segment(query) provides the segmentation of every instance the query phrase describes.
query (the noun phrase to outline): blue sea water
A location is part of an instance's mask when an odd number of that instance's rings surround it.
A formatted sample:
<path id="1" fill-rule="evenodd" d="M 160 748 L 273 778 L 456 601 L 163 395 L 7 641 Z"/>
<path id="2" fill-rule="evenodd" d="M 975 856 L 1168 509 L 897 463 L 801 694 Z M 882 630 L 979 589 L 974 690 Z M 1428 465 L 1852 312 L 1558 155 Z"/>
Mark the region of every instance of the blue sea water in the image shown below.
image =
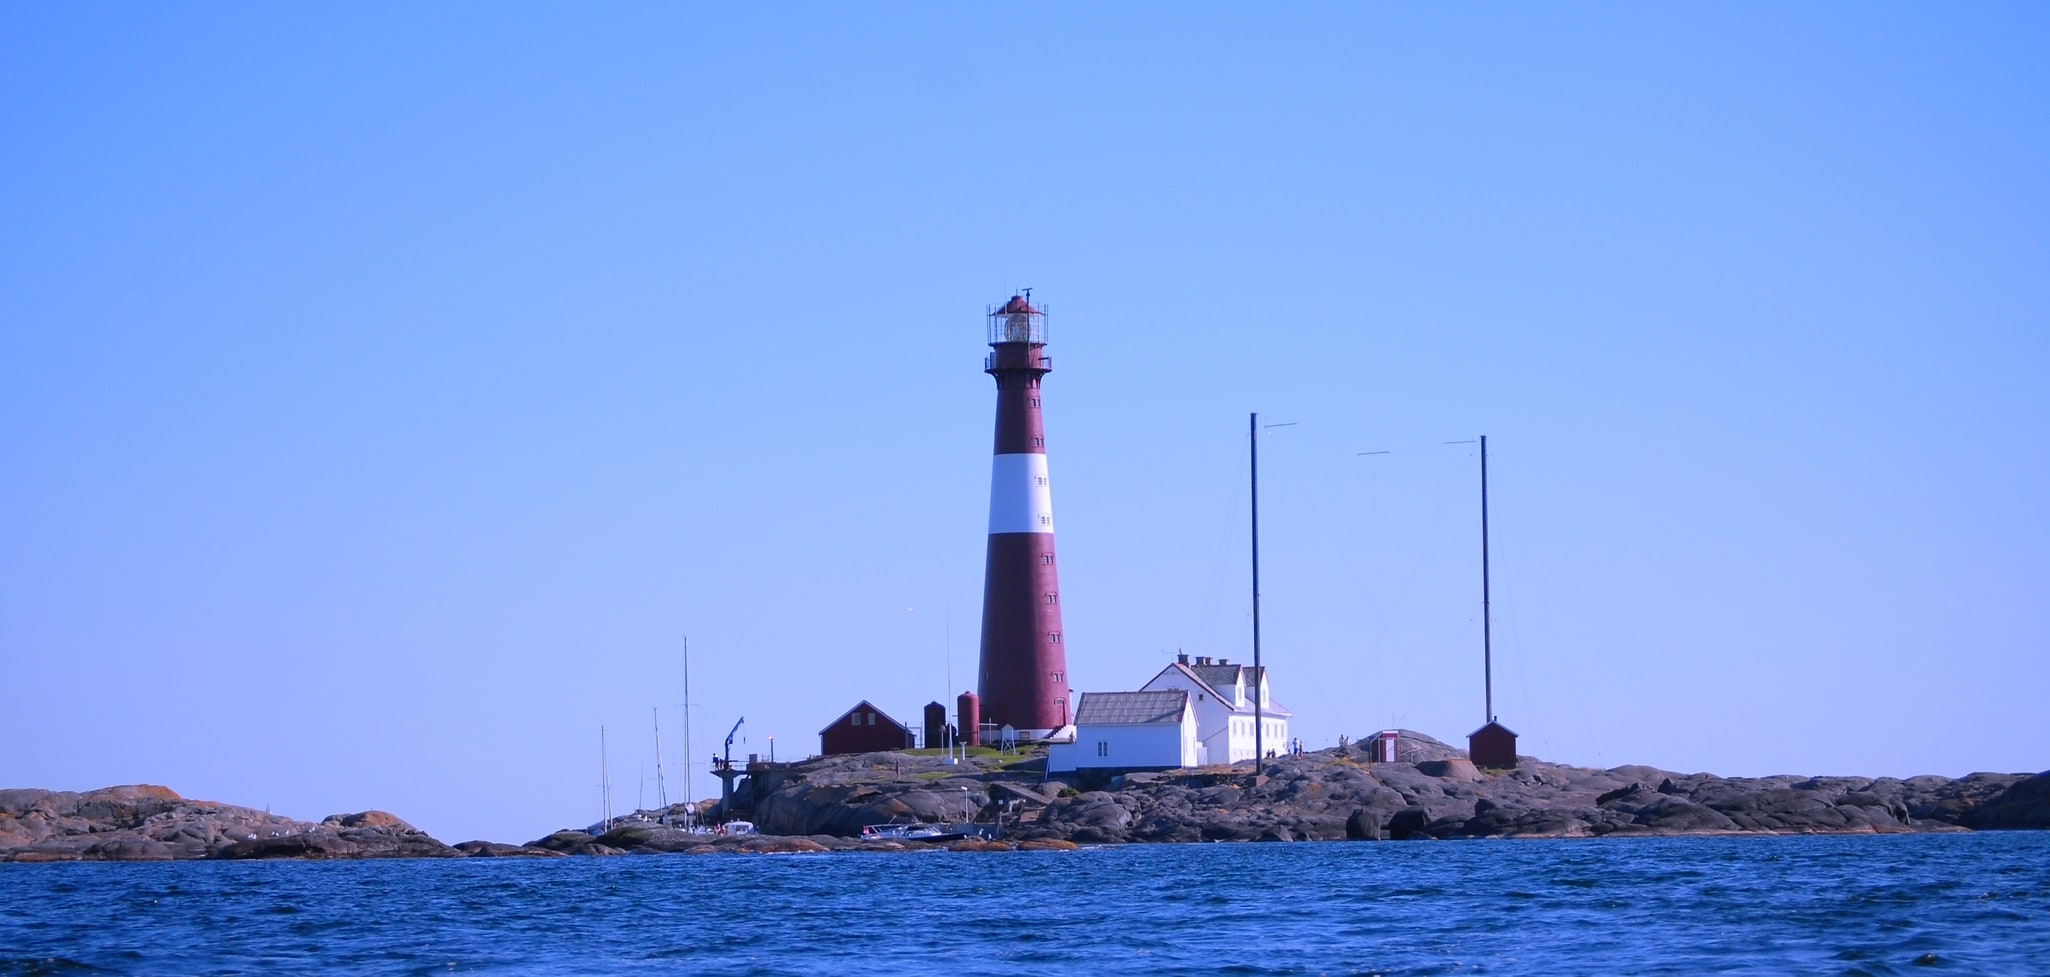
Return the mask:
<path id="1" fill-rule="evenodd" d="M 1094 974 L 2050 974 L 2050 832 L 1947 835 L 1125 846 L 1071 852 L 664 856 L 533 860 L 0 864 L 0 974 L 532 974 L 865 975 Z"/>

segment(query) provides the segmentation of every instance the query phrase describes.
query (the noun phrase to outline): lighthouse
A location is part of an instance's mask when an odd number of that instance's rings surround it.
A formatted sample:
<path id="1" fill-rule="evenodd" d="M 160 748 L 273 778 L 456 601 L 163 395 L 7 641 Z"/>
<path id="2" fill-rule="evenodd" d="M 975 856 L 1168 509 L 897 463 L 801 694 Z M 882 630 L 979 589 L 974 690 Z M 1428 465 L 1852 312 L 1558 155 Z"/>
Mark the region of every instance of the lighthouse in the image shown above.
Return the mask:
<path id="1" fill-rule="evenodd" d="M 1043 377 L 1051 370 L 1051 359 L 1045 355 L 1045 315 L 1024 296 L 1016 295 L 988 312 L 988 342 L 993 351 L 985 358 L 985 371 L 996 380 L 997 399 L 980 656 L 979 686 L 983 724 L 1012 727 L 1024 738 L 1042 738 L 1071 721 L 1041 395 Z"/>

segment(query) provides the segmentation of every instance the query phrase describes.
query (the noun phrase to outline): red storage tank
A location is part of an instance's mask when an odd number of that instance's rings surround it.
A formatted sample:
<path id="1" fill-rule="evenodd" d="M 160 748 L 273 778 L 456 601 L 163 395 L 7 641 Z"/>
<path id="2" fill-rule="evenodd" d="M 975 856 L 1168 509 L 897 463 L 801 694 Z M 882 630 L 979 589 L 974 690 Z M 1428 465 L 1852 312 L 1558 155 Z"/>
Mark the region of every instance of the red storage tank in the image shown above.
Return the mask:
<path id="1" fill-rule="evenodd" d="M 957 719 L 960 725 L 960 734 L 966 746 L 980 746 L 980 725 L 981 719 L 979 698 L 975 692 L 964 692 L 957 698 Z"/>

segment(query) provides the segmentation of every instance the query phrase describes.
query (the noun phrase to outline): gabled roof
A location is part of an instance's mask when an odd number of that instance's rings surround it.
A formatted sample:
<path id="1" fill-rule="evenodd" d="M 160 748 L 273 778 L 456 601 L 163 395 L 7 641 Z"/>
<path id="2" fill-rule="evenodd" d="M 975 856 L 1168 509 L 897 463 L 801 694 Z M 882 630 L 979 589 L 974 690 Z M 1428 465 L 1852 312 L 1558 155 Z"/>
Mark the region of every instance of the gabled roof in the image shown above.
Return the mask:
<path id="1" fill-rule="evenodd" d="M 1150 685 L 1164 676 L 1178 672 L 1191 680 L 1225 706 L 1238 714 L 1251 715 L 1256 711 L 1251 695 L 1244 706 L 1235 706 L 1233 697 L 1220 693 L 1219 688 L 1234 688 L 1240 671 L 1264 675 L 1266 666 L 1255 669 L 1250 666 L 1232 665 L 1193 665 L 1176 661 L 1145 684 Z M 1271 700 L 1258 710 L 1267 716 L 1292 717 L 1292 711 Z"/>
<path id="2" fill-rule="evenodd" d="M 1518 734 L 1497 722 L 1492 721 L 1469 734 L 1469 738 L 1475 736 L 1492 728 L 1498 729 L 1514 737 Z"/>
<path id="3" fill-rule="evenodd" d="M 1221 695 L 1218 691 L 1190 666 L 1180 662 L 1173 662 L 1159 674 L 1144 684 L 1149 685 L 1170 673 L 1178 672 L 1198 686 L 1202 690 L 1221 701 L 1225 701 L 1225 697 Z"/>
<path id="4" fill-rule="evenodd" d="M 1077 727 L 1095 725 L 1179 725 L 1188 705 L 1188 691 L 1176 689 L 1150 692 L 1090 692 L 1082 695 L 1073 724 Z"/>
<path id="5" fill-rule="evenodd" d="M 877 725 L 886 724 L 908 732 L 908 727 L 904 726 L 866 700 L 862 700 L 819 731 L 819 735 L 823 735 L 837 726 L 841 726 L 849 716 L 859 711 L 866 711 L 875 713 L 881 720 Z"/>

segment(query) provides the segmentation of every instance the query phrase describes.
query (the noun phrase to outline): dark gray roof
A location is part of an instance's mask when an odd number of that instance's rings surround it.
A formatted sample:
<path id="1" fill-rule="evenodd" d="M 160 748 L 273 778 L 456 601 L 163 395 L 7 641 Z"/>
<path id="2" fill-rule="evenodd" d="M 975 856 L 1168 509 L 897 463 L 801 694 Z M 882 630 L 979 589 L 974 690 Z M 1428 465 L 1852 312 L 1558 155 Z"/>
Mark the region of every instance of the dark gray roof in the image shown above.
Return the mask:
<path id="1" fill-rule="evenodd" d="M 1221 692 L 1234 686 L 1239 679 L 1241 672 L 1254 673 L 1245 675 L 1248 690 L 1256 686 L 1257 674 L 1263 674 L 1265 670 L 1264 666 L 1256 670 L 1251 667 L 1236 664 L 1224 665 L 1192 665 L 1186 666 L 1215 691 Z"/>
<path id="2" fill-rule="evenodd" d="M 1131 692 L 1091 692 L 1083 694 L 1075 718 L 1075 725 L 1128 725 L 1179 724 L 1189 698 L 1186 690 Z"/>

